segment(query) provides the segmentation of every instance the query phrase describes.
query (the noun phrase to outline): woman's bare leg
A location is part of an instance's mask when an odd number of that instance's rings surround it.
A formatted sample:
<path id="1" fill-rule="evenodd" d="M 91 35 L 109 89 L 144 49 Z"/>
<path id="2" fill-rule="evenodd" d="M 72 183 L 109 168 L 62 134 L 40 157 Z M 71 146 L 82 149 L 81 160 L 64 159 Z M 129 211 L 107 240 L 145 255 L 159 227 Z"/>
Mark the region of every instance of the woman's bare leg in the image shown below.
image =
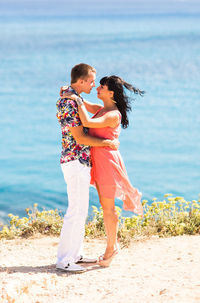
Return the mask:
<path id="1" fill-rule="evenodd" d="M 113 253 L 116 248 L 117 241 L 118 221 L 118 216 L 115 207 L 115 199 L 113 198 L 114 199 L 105 198 L 100 195 L 99 189 L 97 183 L 96 185 L 99 196 L 99 199 L 103 210 L 104 222 L 106 232 L 107 236 L 107 246 L 104 255 L 104 259 L 106 259 L 110 257 Z"/>
<path id="2" fill-rule="evenodd" d="M 101 197 L 99 187 L 97 183 L 95 183 L 96 188 L 98 193 L 100 203 L 101 205 Z M 107 235 L 108 234 L 107 227 L 104 219 L 104 226 L 106 234 Z M 102 206 L 102 208 L 103 208 L 103 207 Z"/>

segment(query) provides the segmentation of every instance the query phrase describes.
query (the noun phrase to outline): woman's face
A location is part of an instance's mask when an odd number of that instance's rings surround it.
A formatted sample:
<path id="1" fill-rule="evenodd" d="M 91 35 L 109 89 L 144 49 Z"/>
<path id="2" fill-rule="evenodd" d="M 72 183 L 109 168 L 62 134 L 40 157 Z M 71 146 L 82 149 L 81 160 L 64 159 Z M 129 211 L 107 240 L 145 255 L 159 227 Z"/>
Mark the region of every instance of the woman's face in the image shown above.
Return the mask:
<path id="1" fill-rule="evenodd" d="M 112 98 L 113 92 L 108 90 L 108 86 L 106 85 L 102 85 L 100 84 L 98 88 L 97 86 L 97 97 L 102 100 Z"/>

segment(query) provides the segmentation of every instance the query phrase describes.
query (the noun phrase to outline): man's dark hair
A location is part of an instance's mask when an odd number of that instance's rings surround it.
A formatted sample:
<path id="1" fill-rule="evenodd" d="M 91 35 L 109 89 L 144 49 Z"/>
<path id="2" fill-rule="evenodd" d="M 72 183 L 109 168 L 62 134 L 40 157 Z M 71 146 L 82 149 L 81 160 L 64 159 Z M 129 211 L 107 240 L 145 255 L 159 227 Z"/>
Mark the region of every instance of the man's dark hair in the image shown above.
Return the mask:
<path id="1" fill-rule="evenodd" d="M 76 65 L 72 68 L 71 73 L 71 84 L 74 83 L 76 83 L 78 79 L 87 79 L 89 76 L 90 72 L 96 73 L 95 67 L 94 69 L 92 66 L 82 63 L 81 63 Z"/>

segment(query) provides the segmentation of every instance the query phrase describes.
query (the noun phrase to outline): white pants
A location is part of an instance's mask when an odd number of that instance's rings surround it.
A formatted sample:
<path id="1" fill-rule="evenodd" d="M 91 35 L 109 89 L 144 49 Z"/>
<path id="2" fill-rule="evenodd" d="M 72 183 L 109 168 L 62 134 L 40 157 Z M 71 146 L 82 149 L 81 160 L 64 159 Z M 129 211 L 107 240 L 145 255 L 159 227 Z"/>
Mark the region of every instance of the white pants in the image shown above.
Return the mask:
<path id="1" fill-rule="evenodd" d="M 61 233 L 57 256 L 57 264 L 61 264 L 65 267 L 68 263 L 72 263 L 77 261 L 82 253 L 82 248 L 85 231 L 85 222 L 88 214 L 89 196 L 90 174 L 90 168 L 80 163 L 79 160 L 75 160 L 60 165 L 61 166 L 64 176 L 65 181 L 67 185 L 68 201 L 68 208 L 66 213 L 64 217 L 64 221 Z"/>

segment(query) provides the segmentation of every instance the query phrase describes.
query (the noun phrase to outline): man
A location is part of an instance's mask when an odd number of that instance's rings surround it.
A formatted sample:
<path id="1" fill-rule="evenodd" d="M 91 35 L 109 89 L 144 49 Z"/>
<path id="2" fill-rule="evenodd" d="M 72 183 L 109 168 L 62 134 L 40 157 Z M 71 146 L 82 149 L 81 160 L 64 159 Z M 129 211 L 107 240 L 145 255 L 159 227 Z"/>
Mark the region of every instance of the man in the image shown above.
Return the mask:
<path id="1" fill-rule="evenodd" d="M 68 208 L 65 215 L 58 248 L 57 261 L 56 268 L 64 270 L 78 272 L 84 271 L 84 267 L 80 266 L 79 263 L 86 262 L 96 262 L 96 259 L 87 259 L 82 256 L 82 247 L 85 229 L 85 221 L 88 213 L 89 197 L 90 173 L 90 150 L 89 146 L 108 146 L 113 149 L 118 149 L 118 142 L 105 139 L 96 138 L 89 135 L 85 132 L 78 114 L 78 108 L 76 102 L 67 98 L 60 98 L 57 103 L 57 117 L 61 126 L 62 134 L 62 141 L 61 166 L 66 184 L 67 184 L 68 202 Z M 68 90 L 73 93 L 79 96 L 83 92 L 89 94 L 95 85 L 96 71 L 93 67 L 82 63 L 73 67 L 71 73 L 71 84 Z"/>

